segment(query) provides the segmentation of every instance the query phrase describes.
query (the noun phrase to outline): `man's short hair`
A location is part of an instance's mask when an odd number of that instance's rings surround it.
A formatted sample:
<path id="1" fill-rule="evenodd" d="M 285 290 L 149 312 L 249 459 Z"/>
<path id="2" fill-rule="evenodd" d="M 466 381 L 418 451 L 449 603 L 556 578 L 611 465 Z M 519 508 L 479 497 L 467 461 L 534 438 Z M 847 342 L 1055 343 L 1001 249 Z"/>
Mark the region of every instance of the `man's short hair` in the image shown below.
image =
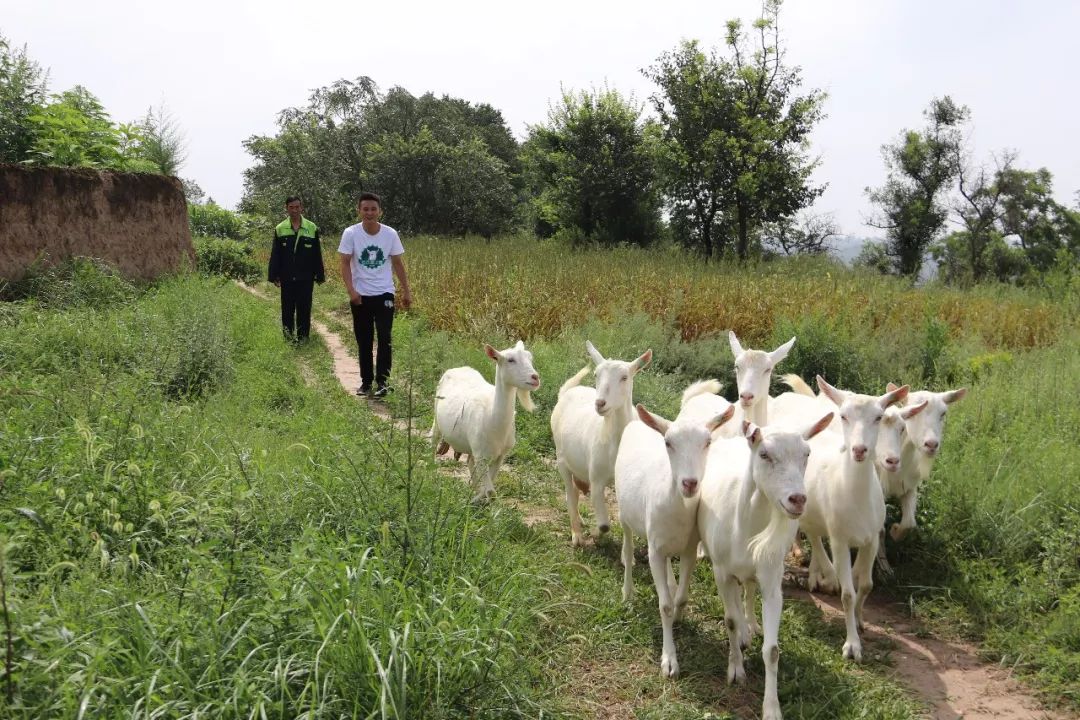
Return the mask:
<path id="1" fill-rule="evenodd" d="M 382 202 L 381 198 L 378 194 L 371 192 L 364 192 L 360 194 L 357 203 L 358 207 L 362 202 L 366 200 L 373 201 L 377 203 L 380 209 L 382 208 Z"/>
<path id="2" fill-rule="evenodd" d="M 286 198 L 285 203 L 286 206 L 293 202 L 301 202 L 302 205 L 302 200 L 299 196 L 291 195 Z"/>

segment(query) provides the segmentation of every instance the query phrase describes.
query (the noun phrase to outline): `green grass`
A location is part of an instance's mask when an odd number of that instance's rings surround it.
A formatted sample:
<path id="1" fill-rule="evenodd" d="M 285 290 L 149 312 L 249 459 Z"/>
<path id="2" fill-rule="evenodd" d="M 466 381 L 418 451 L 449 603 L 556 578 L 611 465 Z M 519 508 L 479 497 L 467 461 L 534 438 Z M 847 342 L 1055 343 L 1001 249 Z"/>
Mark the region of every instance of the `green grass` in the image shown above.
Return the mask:
<path id="1" fill-rule="evenodd" d="M 620 602 L 619 535 L 583 549 L 571 549 L 547 423 L 560 383 L 585 364 L 585 337 L 609 356 L 630 357 L 652 346 L 658 359 L 636 382 L 636 397 L 670 417 L 688 380 L 731 372 L 725 337 L 707 333 L 686 343 L 679 316 L 632 307 L 619 322 L 567 314 L 558 329 L 527 338 L 543 381 L 536 414 L 518 413 L 518 445 L 497 481 L 498 503 L 472 508 L 465 484 L 434 467 L 425 441 L 380 420 L 336 385 L 327 355 L 317 341 L 293 349 L 282 343 L 275 307 L 225 282 L 188 276 L 148 288 L 115 287 L 90 272 L 58 276 L 42 286 L 63 302 L 44 302 L 32 291 L 0 307 L 0 546 L 7 614 L 0 618 L 0 635 L 13 642 L 12 674 L 0 674 L 0 715 L 17 717 L 224 717 L 595 717 L 599 708 L 637 718 L 744 718 L 759 714 L 763 676 L 759 644 L 747 656 L 750 683 L 733 689 L 724 682 L 727 650 L 720 605 L 706 567 L 697 571 L 689 619 L 675 628 L 683 675 L 676 683 L 659 678 L 659 622 L 646 564 L 636 568 L 637 597 L 629 608 Z M 984 641 L 991 658 L 1006 658 L 1068 704 L 1076 702 L 1076 505 L 1069 500 L 1077 447 L 1075 316 L 1065 312 L 1033 348 L 989 343 L 983 332 L 961 324 L 942 337 L 930 319 L 900 334 L 889 324 L 868 328 L 823 313 L 771 317 L 746 344 L 782 341 L 797 331 L 805 353 L 798 370 L 823 361 L 837 337 L 872 350 L 838 369 L 865 385 L 916 374 L 928 384 L 972 383 L 972 391 L 952 413 L 942 457 L 921 506 L 920 532 L 896 549 L 899 578 L 875 591 L 913 597 L 920 613 Z M 916 718 L 921 707 L 890 678 L 891 640 L 871 635 L 861 667 L 840 660 L 843 627 L 804 602 L 788 601 L 781 630 L 780 700 L 789 718 Z M 413 277 L 419 308 L 395 323 L 395 386 L 390 412 L 421 431 L 430 425 L 430 397 L 442 369 L 468 363 L 492 377 L 481 341 L 504 347 L 517 339 L 514 323 L 494 311 L 456 307 L 467 328 L 443 327 L 430 308 L 456 302 L 433 291 L 418 259 Z M 347 340 L 348 318 L 340 282 L 318 287 L 315 306 Z M 1004 293 L 1018 318 L 1044 300 Z M 438 263 L 434 248 L 408 243 L 410 264 L 422 248 Z M 543 518 L 530 528 L 512 502 Z"/>

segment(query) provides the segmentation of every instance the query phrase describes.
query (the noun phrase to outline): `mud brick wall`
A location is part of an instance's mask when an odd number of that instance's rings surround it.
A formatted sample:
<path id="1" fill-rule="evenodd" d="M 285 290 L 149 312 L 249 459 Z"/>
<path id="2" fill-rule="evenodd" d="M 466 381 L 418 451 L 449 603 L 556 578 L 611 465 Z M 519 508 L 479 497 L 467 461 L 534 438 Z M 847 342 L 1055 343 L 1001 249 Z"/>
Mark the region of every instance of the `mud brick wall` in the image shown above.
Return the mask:
<path id="1" fill-rule="evenodd" d="M 89 169 L 45 168 L 0 164 L 0 279 L 19 280 L 30 265 L 40 258 L 47 263 L 56 263 L 75 256 L 99 257 L 132 279 L 147 280 L 195 267 L 195 258 L 182 186 L 176 178 L 154 175 L 94 171 Z"/>

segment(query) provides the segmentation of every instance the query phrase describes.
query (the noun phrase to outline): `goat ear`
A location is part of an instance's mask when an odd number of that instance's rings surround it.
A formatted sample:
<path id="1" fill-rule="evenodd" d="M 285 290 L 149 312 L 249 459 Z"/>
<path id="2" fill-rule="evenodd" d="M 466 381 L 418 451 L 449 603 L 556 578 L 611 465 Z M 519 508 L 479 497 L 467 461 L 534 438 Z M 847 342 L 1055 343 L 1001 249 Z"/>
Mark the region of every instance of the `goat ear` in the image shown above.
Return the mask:
<path id="1" fill-rule="evenodd" d="M 846 397 L 845 393 L 826 382 L 822 376 L 817 375 L 816 379 L 818 386 L 822 393 L 826 395 L 832 402 L 838 406 L 842 405 Z"/>
<path id="2" fill-rule="evenodd" d="M 596 349 L 591 342 L 587 340 L 586 343 L 586 349 L 589 356 L 595 365 L 599 365 L 605 362 L 604 357 Z"/>
<path id="3" fill-rule="evenodd" d="M 520 340 L 516 343 L 515 348 L 517 350 L 524 350 L 524 344 L 522 340 Z"/>
<path id="4" fill-rule="evenodd" d="M 744 420 L 742 424 L 742 433 L 752 449 L 756 447 L 762 440 L 762 433 L 759 427 L 748 421 Z"/>
<path id="5" fill-rule="evenodd" d="M 788 341 L 769 354 L 770 363 L 774 366 L 786 358 L 793 346 L 797 338 L 793 337 Z"/>
<path id="6" fill-rule="evenodd" d="M 502 358 L 501 354 L 494 347 L 489 344 L 484 345 L 486 355 L 493 360 L 497 362 Z"/>
<path id="7" fill-rule="evenodd" d="M 901 403 L 906 399 L 909 392 L 909 386 L 904 385 L 889 392 L 882 396 L 878 399 L 879 405 L 884 409 L 894 404 Z"/>
<path id="8" fill-rule="evenodd" d="M 744 351 L 734 331 L 729 329 L 728 337 L 730 346 L 733 354 L 736 358 L 744 352 Z"/>
<path id="9" fill-rule="evenodd" d="M 967 394 L 967 388 L 961 388 L 956 390 L 948 391 L 942 394 L 943 399 L 946 404 L 950 404 L 960 400 Z"/>
<path id="10" fill-rule="evenodd" d="M 898 389 L 899 386 L 892 382 L 888 382 L 890 383 L 887 383 L 887 392 L 891 392 L 897 389 Z"/>
<path id="11" fill-rule="evenodd" d="M 928 405 L 928 401 L 924 401 L 917 405 L 905 408 L 901 410 L 901 416 L 904 420 L 908 420 L 923 411 Z"/>
<path id="12" fill-rule="evenodd" d="M 636 405 L 637 413 L 642 422 L 646 425 L 662 435 L 666 434 L 667 430 L 670 426 L 670 421 L 669 421 L 658 415 L 649 412 L 641 403 Z"/>
<path id="13" fill-rule="evenodd" d="M 632 370 L 635 374 L 650 364 L 652 357 L 652 350 L 648 349 L 632 363 Z"/>
<path id="14" fill-rule="evenodd" d="M 729 407 L 722 413 L 715 416 L 706 423 L 706 426 L 710 433 L 714 431 L 726 422 L 730 420 L 734 413 L 734 405 L 729 405 Z"/>
<path id="15" fill-rule="evenodd" d="M 830 412 L 820 419 L 803 433 L 803 437 L 805 440 L 809 440 L 828 427 L 834 417 L 834 413 Z"/>

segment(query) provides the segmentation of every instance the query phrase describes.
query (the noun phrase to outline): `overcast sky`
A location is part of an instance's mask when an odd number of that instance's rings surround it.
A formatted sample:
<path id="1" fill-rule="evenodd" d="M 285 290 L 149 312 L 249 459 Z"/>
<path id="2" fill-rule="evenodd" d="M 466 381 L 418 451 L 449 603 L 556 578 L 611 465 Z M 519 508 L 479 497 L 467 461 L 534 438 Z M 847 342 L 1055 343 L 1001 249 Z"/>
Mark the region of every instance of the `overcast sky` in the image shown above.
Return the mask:
<path id="1" fill-rule="evenodd" d="M 530 124 L 545 122 L 550 103 L 561 90 L 609 86 L 644 103 L 655 88 L 639 72 L 684 39 L 696 38 L 706 47 L 721 45 L 727 18 L 740 17 L 747 25 L 760 14 L 760 2 L 741 0 L 581 0 L 526 3 L 503 0 L 336 2 L 328 0 L 186 0 L 178 4 L 133 0 L 0 0 L 0 32 L 48 70 L 53 93 L 81 83 L 99 97 L 115 121 L 132 121 L 163 101 L 187 133 L 188 159 L 182 171 L 221 204 L 233 207 L 242 195 L 242 172 L 251 162 L 240 143 L 250 135 L 274 133 L 276 113 L 285 107 L 305 105 L 310 89 L 367 74 L 384 90 L 399 84 L 415 95 L 430 91 L 496 106 L 520 140 Z M 815 179 L 829 185 L 813 210 L 833 213 L 845 234 L 875 235 L 863 222 L 870 211 L 863 188 L 880 184 L 886 176 L 879 146 L 896 138 L 901 129 L 922 126 L 921 113 L 933 97 L 948 94 L 973 110 L 972 146 L 982 161 L 1007 148 L 1018 151 L 1020 167 L 1051 169 L 1058 199 L 1073 205 L 1080 186 L 1080 153 L 1074 128 L 1080 126 L 1080 2 L 1075 0 L 788 0 L 780 15 L 788 62 L 802 67 L 805 87 L 827 91 L 826 117 L 813 133 L 813 152 L 822 159 Z"/>

